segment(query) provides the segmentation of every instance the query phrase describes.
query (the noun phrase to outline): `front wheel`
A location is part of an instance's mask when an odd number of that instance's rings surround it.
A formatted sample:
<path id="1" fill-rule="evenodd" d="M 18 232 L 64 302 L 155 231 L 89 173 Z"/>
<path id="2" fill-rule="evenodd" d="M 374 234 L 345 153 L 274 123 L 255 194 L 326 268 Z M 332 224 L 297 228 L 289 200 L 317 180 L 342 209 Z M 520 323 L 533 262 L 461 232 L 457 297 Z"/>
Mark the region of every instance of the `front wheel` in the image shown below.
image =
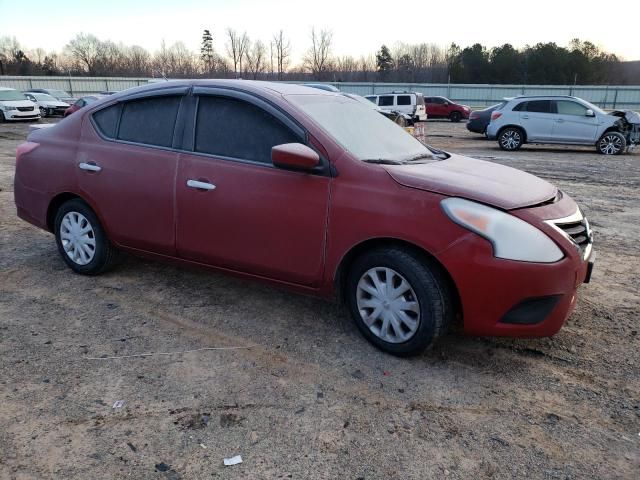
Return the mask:
<path id="1" fill-rule="evenodd" d="M 349 272 L 347 282 L 347 301 L 352 316 L 362 334 L 377 347 L 386 352 L 400 356 L 415 355 L 430 347 L 446 330 L 453 316 L 453 304 L 448 284 L 438 267 L 426 259 L 400 248 L 379 248 L 366 253 L 356 259 Z"/>
<path id="2" fill-rule="evenodd" d="M 85 202 L 79 199 L 73 199 L 66 202 L 58 209 L 55 219 L 55 237 L 59 252 L 66 264 L 76 273 L 87 275 L 95 275 L 106 271 L 115 263 L 117 252 L 108 239 L 95 213 Z"/>
<path id="3" fill-rule="evenodd" d="M 624 136 L 619 132 L 606 132 L 597 143 L 597 149 L 599 153 L 606 155 L 618 155 L 624 152 L 626 148 L 626 140 Z"/>
<path id="4" fill-rule="evenodd" d="M 41 118 L 46 118 L 47 116 L 47 110 L 45 108 L 41 107 L 39 109 Z"/>
<path id="5" fill-rule="evenodd" d="M 523 132 L 518 128 L 512 127 L 508 127 L 501 131 L 498 137 L 498 141 L 500 148 L 507 151 L 511 151 L 518 150 L 522 145 L 524 141 L 523 136 Z"/>

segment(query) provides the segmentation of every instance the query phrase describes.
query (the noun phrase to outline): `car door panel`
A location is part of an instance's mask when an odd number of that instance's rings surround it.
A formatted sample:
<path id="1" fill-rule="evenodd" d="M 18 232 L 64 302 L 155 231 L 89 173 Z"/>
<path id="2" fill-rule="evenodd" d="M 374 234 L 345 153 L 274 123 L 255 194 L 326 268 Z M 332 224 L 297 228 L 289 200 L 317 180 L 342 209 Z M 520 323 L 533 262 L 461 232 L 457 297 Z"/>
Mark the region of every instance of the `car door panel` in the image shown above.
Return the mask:
<path id="1" fill-rule="evenodd" d="M 527 135 L 527 141 L 533 142 L 538 141 L 548 141 L 552 140 L 552 132 L 554 123 L 557 119 L 557 115 L 551 112 L 550 101 L 546 100 L 527 101 L 526 110 L 520 112 L 519 116 L 521 124 L 525 130 Z"/>
<path id="2" fill-rule="evenodd" d="M 558 114 L 553 128 L 552 137 L 554 141 L 572 143 L 581 143 L 590 144 L 595 142 L 598 128 L 598 121 L 596 117 L 586 115 L 587 108 L 576 102 L 566 100 L 556 101 L 557 104 Z"/>

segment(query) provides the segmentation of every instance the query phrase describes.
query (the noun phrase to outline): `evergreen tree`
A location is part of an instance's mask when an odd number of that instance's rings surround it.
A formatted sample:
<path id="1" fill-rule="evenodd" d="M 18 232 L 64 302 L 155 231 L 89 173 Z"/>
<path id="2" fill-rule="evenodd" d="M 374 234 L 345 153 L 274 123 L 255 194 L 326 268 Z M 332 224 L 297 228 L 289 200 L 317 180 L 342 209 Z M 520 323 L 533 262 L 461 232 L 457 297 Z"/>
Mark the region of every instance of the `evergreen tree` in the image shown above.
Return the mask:
<path id="1" fill-rule="evenodd" d="M 382 80 L 385 80 L 387 77 L 389 72 L 393 70 L 394 64 L 393 59 L 389 50 L 386 45 L 382 45 L 380 51 L 376 53 L 376 60 L 377 70 Z"/>
<path id="2" fill-rule="evenodd" d="M 205 72 L 210 73 L 213 69 L 214 61 L 213 38 L 209 29 L 204 29 L 202 37 L 201 47 L 200 52 L 200 56 Z"/>

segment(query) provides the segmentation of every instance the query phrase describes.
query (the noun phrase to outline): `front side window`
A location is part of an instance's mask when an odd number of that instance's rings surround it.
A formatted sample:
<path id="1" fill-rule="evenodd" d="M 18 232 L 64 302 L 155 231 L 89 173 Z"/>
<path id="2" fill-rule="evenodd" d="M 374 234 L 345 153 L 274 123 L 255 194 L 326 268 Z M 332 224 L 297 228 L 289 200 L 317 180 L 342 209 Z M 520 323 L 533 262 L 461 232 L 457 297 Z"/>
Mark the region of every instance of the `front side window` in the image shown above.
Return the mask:
<path id="1" fill-rule="evenodd" d="M 402 106 L 412 105 L 411 104 L 411 97 L 408 95 L 399 95 L 397 98 L 397 105 Z"/>
<path id="2" fill-rule="evenodd" d="M 117 138 L 121 140 L 151 145 L 168 147 L 172 145 L 174 129 L 181 96 L 163 96 L 159 97 L 145 98 L 138 100 L 134 100 L 124 103 Z"/>
<path id="3" fill-rule="evenodd" d="M 199 97 L 195 137 L 195 151 L 220 156 L 271 164 L 271 150 L 273 146 L 288 143 L 298 143 L 302 140 L 275 117 L 259 107 L 247 102 L 230 98 L 203 95 Z"/>
<path id="4" fill-rule="evenodd" d="M 393 106 L 394 104 L 394 97 L 391 95 L 388 95 L 384 96 L 380 96 L 379 99 L 379 106 Z"/>
<path id="5" fill-rule="evenodd" d="M 552 113 L 551 108 L 551 100 L 537 100 L 535 101 L 531 101 L 527 102 L 526 109 L 527 112 L 544 113 Z"/>
<path id="6" fill-rule="evenodd" d="M 573 101 L 564 100 L 556 101 L 557 113 L 560 114 L 567 115 L 584 116 L 586 115 L 587 107 Z"/>
<path id="7" fill-rule="evenodd" d="M 445 99 L 441 97 L 434 97 L 433 99 L 433 103 L 438 104 L 444 105 L 443 104 L 445 103 Z"/>

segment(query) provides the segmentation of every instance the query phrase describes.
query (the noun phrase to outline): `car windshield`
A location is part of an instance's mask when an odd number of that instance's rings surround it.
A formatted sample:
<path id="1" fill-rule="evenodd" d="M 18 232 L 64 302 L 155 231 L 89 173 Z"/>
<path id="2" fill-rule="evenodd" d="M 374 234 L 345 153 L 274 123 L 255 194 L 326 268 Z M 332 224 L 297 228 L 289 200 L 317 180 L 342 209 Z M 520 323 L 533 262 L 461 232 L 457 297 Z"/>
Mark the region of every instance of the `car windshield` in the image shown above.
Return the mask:
<path id="1" fill-rule="evenodd" d="M 0 90 L 0 101 L 14 101 L 27 100 L 27 97 L 22 93 L 17 90 L 10 89 L 12 90 Z"/>
<path id="2" fill-rule="evenodd" d="M 32 93 L 31 95 L 35 97 L 37 100 L 44 101 L 52 101 L 57 102 L 58 100 L 50 95 L 42 93 Z"/>
<path id="3" fill-rule="evenodd" d="M 347 150 L 357 158 L 363 161 L 379 163 L 401 163 L 423 159 L 436 160 L 434 154 L 424 145 L 396 124 L 369 107 L 342 95 L 286 95 L 287 100 L 298 107 L 325 130 Z"/>
<path id="4" fill-rule="evenodd" d="M 60 90 L 50 90 L 50 94 L 55 97 L 60 98 L 69 98 L 72 96 L 67 93 L 67 92 Z"/>

